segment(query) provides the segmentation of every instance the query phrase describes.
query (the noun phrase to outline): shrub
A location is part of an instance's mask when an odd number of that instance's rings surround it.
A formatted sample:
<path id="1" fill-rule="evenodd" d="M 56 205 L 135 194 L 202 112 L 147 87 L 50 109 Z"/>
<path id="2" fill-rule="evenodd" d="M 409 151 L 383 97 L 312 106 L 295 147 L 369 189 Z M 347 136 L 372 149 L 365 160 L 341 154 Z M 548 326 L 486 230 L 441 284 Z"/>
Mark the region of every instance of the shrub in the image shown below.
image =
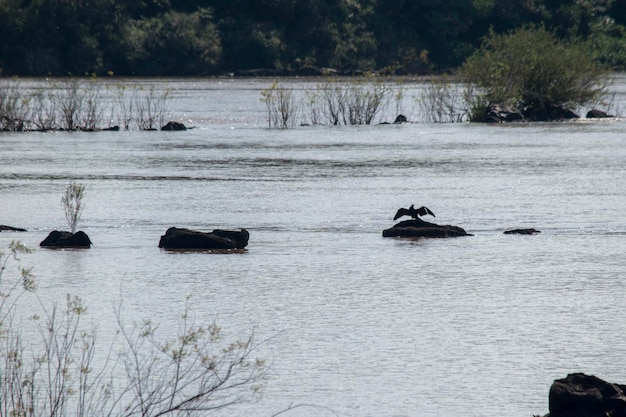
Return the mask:
<path id="1" fill-rule="evenodd" d="M 22 244 L 12 243 L 7 254 L 0 253 L 0 416 L 43 417 L 103 417 L 207 416 L 210 412 L 259 397 L 267 376 L 265 361 L 255 358 L 256 346 L 253 336 L 240 340 L 228 341 L 221 334 L 221 329 L 215 322 L 197 323 L 187 305 L 183 309 L 176 334 L 169 336 L 157 331 L 159 327 L 148 320 L 128 325 L 123 322 L 121 302 L 115 312 L 119 337 L 105 345 L 104 351 L 98 348 L 95 329 L 85 329 L 82 322 L 88 310 L 79 297 L 67 295 L 65 308 L 42 309 L 42 316 L 33 315 L 33 304 L 27 305 L 28 320 L 19 319 L 26 313 L 20 310 L 20 299 L 36 290 L 30 270 L 19 269 L 19 279 L 6 272 L 7 261 L 28 250 Z"/>
<path id="2" fill-rule="evenodd" d="M 395 109 L 399 114 L 404 93 L 401 85 L 393 86 L 388 83 L 377 81 L 372 82 L 367 78 L 347 81 L 341 81 L 330 79 L 316 85 L 315 89 L 305 91 L 303 95 L 296 96 L 293 90 L 287 89 L 281 86 L 276 82 L 269 88 L 261 92 L 261 100 L 266 103 L 268 123 L 269 128 L 287 128 L 296 124 L 296 117 L 300 115 L 307 119 L 306 123 L 329 125 L 368 125 L 373 123 L 384 115 L 391 104 L 395 101 Z M 304 114 L 308 110 L 308 116 Z"/>
<path id="3" fill-rule="evenodd" d="M 23 95 L 20 90 L 18 85 L 2 82 L 0 85 L 0 131 L 21 131 L 27 128 L 27 124 L 30 116 L 29 105 L 29 97 Z"/>
<path id="4" fill-rule="evenodd" d="M 397 93 L 391 86 L 383 82 L 371 82 L 358 80 L 345 82 L 330 80 L 317 85 L 316 91 L 307 92 L 308 102 L 310 107 L 311 119 L 315 125 L 319 123 L 333 125 L 368 125 L 372 123 L 382 114 L 386 111 L 392 100 L 396 99 L 396 108 L 398 109 L 403 96 L 401 87 Z"/>
<path id="5" fill-rule="evenodd" d="M 24 96 L 30 104 L 30 116 L 27 122 L 29 128 L 35 128 L 43 131 L 58 128 L 69 131 L 82 130 L 96 130 L 102 118 L 102 100 L 101 91 L 96 79 L 92 78 L 85 80 L 72 78 L 59 83 L 53 83 L 50 91 L 45 92 L 29 91 L 24 92 Z"/>
<path id="6" fill-rule="evenodd" d="M 0 131 L 43 131 L 60 129 L 70 131 L 83 130 L 96 131 L 102 128 L 111 128 L 114 121 L 118 121 L 125 130 L 137 129 L 142 130 L 158 130 L 169 116 L 170 90 L 158 91 L 154 87 L 144 88 L 140 84 L 127 87 L 124 83 L 114 87 L 113 98 L 108 97 L 104 86 L 94 77 L 85 80 L 73 78 L 61 81 L 46 81 L 43 88 L 33 88 L 15 80 L 0 80 Z M 104 115 L 107 105 L 111 108 L 107 121 Z M 114 98 L 117 91 L 117 100 Z"/>
<path id="7" fill-rule="evenodd" d="M 158 93 L 152 86 L 142 98 L 137 100 L 133 105 L 137 112 L 136 121 L 140 130 L 158 130 L 160 126 L 163 126 L 168 109 L 168 105 L 169 89 Z"/>
<path id="8" fill-rule="evenodd" d="M 293 91 L 283 87 L 276 81 L 271 87 L 261 92 L 261 100 L 266 104 L 266 108 L 269 128 L 278 128 L 285 129 L 292 126 L 295 122 L 295 117 L 298 111 L 298 107 L 295 102 Z"/>
<path id="9" fill-rule="evenodd" d="M 418 99 L 418 104 L 420 105 L 422 117 L 426 122 L 437 123 L 455 123 L 467 121 L 467 109 L 466 94 L 462 94 L 462 85 L 456 80 L 450 79 L 446 76 L 429 81 L 423 92 Z"/>
<path id="10" fill-rule="evenodd" d="M 82 214 L 83 205 L 82 204 L 82 200 L 84 196 L 85 186 L 71 181 L 67 188 L 61 200 L 63 206 L 66 219 L 70 228 L 71 233 L 75 233 L 78 221 L 79 221 Z"/>
<path id="11" fill-rule="evenodd" d="M 581 43 L 561 41 L 552 33 L 541 27 L 525 27 L 503 35 L 498 35 L 492 32 L 486 37 L 480 49 L 464 62 L 462 70 L 468 81 L 477 87 L 476 94 L 473 98 L 475 102 L 485 101 L 491 104 L 510 105 L 518 108 L 524 113 L 525 117 L 536 120 L 548 120 L 561 118 L 565 112 L 601 99 L 605 92 L 603 81 L 607 73 L 605 69 L 593 61 L 591 53 Z M 474 120 L 476 115 L 469 117 Z"/>

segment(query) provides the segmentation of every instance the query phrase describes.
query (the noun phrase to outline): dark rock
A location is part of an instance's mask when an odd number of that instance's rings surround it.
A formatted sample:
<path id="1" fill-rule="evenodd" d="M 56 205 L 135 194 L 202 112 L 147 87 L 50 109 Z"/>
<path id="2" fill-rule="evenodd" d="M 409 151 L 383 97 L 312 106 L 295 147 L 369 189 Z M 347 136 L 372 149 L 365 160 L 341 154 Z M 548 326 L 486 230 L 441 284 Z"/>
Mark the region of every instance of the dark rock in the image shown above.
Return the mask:
<path id="1" fill-rule="evenodd" d="M 120 129 L 121 128 L 117 125 L 114 125 L 116 126 L 112 126 L 107 128 L 101 129 L 104 131 L 119 131 Z"/>
<path id="2" fill-rule="evenodd" d="M 18 228 L 4 225 L 0 225 L 0 232 L 4 231 L 23 232 L 27 231 L 26 229 Z"/>
<path id="3" fill-rule="evenodd" d="M 501 123 L 519 121 L 523 120 L 524 116 L 520 110 L 511 106 L 503 106 L 496 104 L 491 104 L 486 109 L 485 113 L 484 118 L 473 120 L 477 122 L 492 123 Z"/>
<path id="4" fill-rule="evenodd" d="M 472 121 L 478 122 L 491 123 L 500 123 L 520 121 L 546 121 L 561 120 L 579 118 L 579 116 L 570 110 L 557 106 L 551 106 L 538 109 L 531 107 L 521 109 L 510 106 L 504 106 L 496 104 L 490 104 L 486 109 L 482 118 L 476 118 Z"/>
<path id="5" fill-rule="evenodd" d="M 186 126 L 182 123 L 178 122 L 170 121 L 160 129 L 163 131 L 183 131 L 187 130 Z"/>
<path id="6" fill-rule="evenodd" d="M 73 233 L 66 231 L 55 231 L 50 232 L 50 233 L 40 244 L 41 247 L 70 248 L 68 247 L 83 248 L 89 248 L 92 244 L 92 243 L 86 233 L 80 231 Z"/>
<path id="7" fill-rule="evenodd" d="M 217 236 L 228 239 L 233 240 L 237 249 L 241 249 L 245 248 L 248 244 L 249 238 L 249 232 L 245 229 L 240 229 L 239 231 L 233 230 L 228 230 L 214 229 L 211 233 Z"/>
<path id="8" fill-rule="evenodd" d="M 399 114 L 396 118 L 394 122 L 394 124 L 400 124 L 408 122 L 408 121 L 405 115 Z"/>
<path id="9" fill-rule="evenodd" d="M 611 118 L 616 116 L 609 115 L 605 112 L 600 110 L 594 109 L 591 110 L 586 113 L 586 118 Z"/>
<path id="10" fill-rule="evenodd" d="M 557 106 L 547 107 L 548 108 L 537 109 L 529 108 L 524 110 L 524 117 L 529 120 L 536 121 L 552 121 L 559 120 L 576 119 L 580 117 L 570 110 L 562 107 Z"/>
<path id="11" fill-rule="evenodd" d="M 449 225 L 439 225 L 432 223 L 426 222 L 420 219 L 413 219 L 400 222 L 395 225 L 391 228 L 383 231 L 383 237 L 413 237 L 436 238 L 442 238 L 466 236 L 473 236 L 460 227 Z"/>
<path id="12" fill-rule="evenodd" d="M 581 117 L 572 111 L 567 109 L 562 109 L 562 113 L 561 113 L 559 118 L 562 119 L 576 119 Z"/>
<path id="13" fill-rule="evenodd" d="M 573 373 L 563 379 L 555 380 L 550 389 L 549 396 L 549 417 L 626 417 L 626 386 L 607 382 L 597 377 L 580 373 Z"/>
<path id="14" fill-rule="evenodd" d="M 523 229 L 513 229 L 504 231 L 504 234 L 516 234 L 531 235 L 540 233 L 542 232 L 533 228 L 525 228 Z"/>
<path id="15" fill-rule="evenodd" d="M 245 228 L 239 231 L 223 230 L 216 229 L 211 232 L 203 232 L 182 228 L 171 227 L 166 231 L 165 235 L 161 236 L 158 247 L 166 249 L 188 249 L 197 250 L 216 249 L 220 250 L 227 249 L 242 249 L 247 246 L 249 238 L 249 233 Z"/>

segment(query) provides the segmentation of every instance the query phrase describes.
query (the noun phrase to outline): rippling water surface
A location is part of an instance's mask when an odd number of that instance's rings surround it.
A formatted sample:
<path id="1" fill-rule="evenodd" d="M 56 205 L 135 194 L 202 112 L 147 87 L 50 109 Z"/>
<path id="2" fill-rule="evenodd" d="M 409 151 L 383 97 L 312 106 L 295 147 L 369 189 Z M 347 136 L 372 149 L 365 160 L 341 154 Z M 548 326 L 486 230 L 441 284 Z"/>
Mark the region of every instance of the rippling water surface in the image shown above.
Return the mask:
<path id="1" fill-rule="evenodd" d="M 61 302 L 67 292 L 84 298 L 102 339 L 112 331 L 112 302 L 123 297 L 132 318 L 152 317 L 166 328 L 188 294 L 198 317 L 215 318 L 229 335 L 246 335 L 253 329 L 273 370 L 262 402 L 232 410 L 230 415 L 270 416 L 296 403 L 326 406 L 341 417 L 422 416 L 527 416 L 548 412 L 548 390 L 553 380 L 579 370 L 615 382 L 626 382 L 626 180 L 626 123 L 622 120 L 510 125 L 428 124 L 379 125 L 363 127 L 298 127 L 286 130 L 266 130 L 260 93 L 271 81 L 167 80 L 155 85 L 172 90 L 172 118 L 196 128 L 184 132 L 0 133 L 0 223 L 27 228 L 28 233 L 0 233 L 0 248 L 17 239 L 36 249 L 21 262 L 34 267 L 43 303 Z M 251 233 L 249 248 L 243 254 L 171 253 L 156 248 L 160 236 L 170 225 L 205 230 L 246 227 Z M 452 239 L 414 241 L 381 238 L 382 230 L 391 226 L 396 209 L 412 204 L 425 205 L 435 212 L 437 223 L 459 225 L 475 236 Z M 95 243 L 90 250 L 43 250 L 37 246 L 52 229 L 67 229 L 59 199 L 72 178 L 86 185 L 85 210 L 80 226 Z M 531 226 L 543 232 L 534 236 L 502 235 L 505 229 Z M 333 415 L 319 408 L 301 408 L 290 411 L 289 416 Z"/>

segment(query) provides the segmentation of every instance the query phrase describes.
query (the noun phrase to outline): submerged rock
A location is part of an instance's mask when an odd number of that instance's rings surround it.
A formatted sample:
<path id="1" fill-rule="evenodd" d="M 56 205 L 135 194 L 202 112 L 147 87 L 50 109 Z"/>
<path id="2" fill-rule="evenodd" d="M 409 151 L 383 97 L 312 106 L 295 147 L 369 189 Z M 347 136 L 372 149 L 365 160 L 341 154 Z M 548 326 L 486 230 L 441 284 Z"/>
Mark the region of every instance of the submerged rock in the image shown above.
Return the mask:
<path id="1" fill-rule="evenodd" d="M 23 232 L 28 231 L 25 229 L 19 228 L 10 226 L 2 225 L 0 225 L 0 232 L 4 231 Z"/>
<path id="2" fill-rule="evenodd" d="M 169 121 L 166 125 L 162 126 L 161 130 L 164 131 L 183 131 L 187 130 L 187 127 L 182 123 L 173 121 Z"/>
<path id="3" fill-rule="evenodd" d="M 525 228 L 521 229 L 513 229 L 504 231 L 504 234 L 513 234 L 532 235 L 540 233 L 542 232 L 533 228 Z"/>
<path id="4" fill-rule="evenodd" d="M 460 227 L 451 225 L 440 225 L 424 221 L 420 219 L 401 221 L 389 229 L 384 230 L 382 234 L 385 237 L 412 237 L 435 238 L 444 238 L 466 236 L 473 236 Z"/>
<path id="5" fill-rule="evenodd" d="M 230 230 L 221 230 L 217 229 L 210 232 L 204 232 L 181 228 L 171 227 L 161 236 L 158 247 L 166 249 L 206 250 L 219 249 L 217 250 L 232 249 L 243 249 L 248 245 L 249 233 L 245 228 L 238 231 Z"/>
<path id="6" fill-rule="evenodd" d="M 586 115 L 586 118 L 609 118 L 616 117 L 611 115 L 610 115 L 603 111 L 595 109 L 591 109 L 593 110 L 588 111 Z"/>
<path id="7" fill-rule="evenodd" d="M 66 231 L 55 231 L 50 232 L 50 233 L 40 244 L 41 247 L 64 248 L 90 248 L 92 243 L 86 233 L 80 231 L 73 233 Z"/>

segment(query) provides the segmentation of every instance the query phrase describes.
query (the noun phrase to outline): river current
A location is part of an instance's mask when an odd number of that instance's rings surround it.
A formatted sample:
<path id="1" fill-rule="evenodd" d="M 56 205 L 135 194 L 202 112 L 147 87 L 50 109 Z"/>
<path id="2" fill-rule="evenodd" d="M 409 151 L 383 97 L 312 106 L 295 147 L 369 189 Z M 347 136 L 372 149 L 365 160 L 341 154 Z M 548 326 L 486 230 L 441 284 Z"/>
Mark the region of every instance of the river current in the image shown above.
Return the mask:
<path id="1" fill-rule="evenodd" d="M 0 132 L 0 223 L 28 229 L 22 233 L 0 232 L 0 248 L 17 239 L 35 250 L 19 261 L 33 269 L 44 305 L 63 301 L 67 293 L 81 296 L 104 344 L 113 326 L 113 302 L 123 297 L 129 317 L 139 320 L 148 317 L 168 328 L 187 297 L 197 317 L 215 319 L 229 336 L 254 333 L 272 368 L 264 396 L 258 403 L 233 407 L 227 415 L 269 417 L 292 405 L 311 404 L 282 414 L 286 416 L 395 417 L 423 416 L 432 417 L 489 416 L 527 417 L 548 412 L 548 391 L 552 382 L 572 372 L 585 372 L 613 382 L 626 383 L 626 177 L 626 121 L 619 119 L 504 125 L 422 123 L 358 126 L 299 126 L 283 130 L 267 128 L 261 93 L 273 80 L 191 79 L 144 81 L 171 91 L 171 118 L 194 128 L 183 132 L 148 131 L 15 133 Z M 159 238 L 171 225 L 201 230 L 246 228 L 250 233 L 249 247 L 243 253 L 227 254 L 166 252 L 157 247 Z M 435 223 L 459 225 L 475 236 L 461 238 L 408 240 L 381 237 L 382 230 L 391 227 L 397 208 L 426 205 L 436 214 Z M 71 179 L 86 185 L 85 208 L 79 226 L 94 241 L 90 250 L 48 250 L 37 247 L 51 230 L 68 230 L 60 200 Z M 504 235 L 503 230 L 523 227 L 541 230 L 536 236 Z M 420 81 L 406 82 L 409 93 L 424 87 Z M 408 96 L 405 111 L 410 120 L 416 118 Z M 615 96 L 622 100 L 626 85 L 617 83 Z"/>

